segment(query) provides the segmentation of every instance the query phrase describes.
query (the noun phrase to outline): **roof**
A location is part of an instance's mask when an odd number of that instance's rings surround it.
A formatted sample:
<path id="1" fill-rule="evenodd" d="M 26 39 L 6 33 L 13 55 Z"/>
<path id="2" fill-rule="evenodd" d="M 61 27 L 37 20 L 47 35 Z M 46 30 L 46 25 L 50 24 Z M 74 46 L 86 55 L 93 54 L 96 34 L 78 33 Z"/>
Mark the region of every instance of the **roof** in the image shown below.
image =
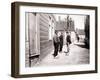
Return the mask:
<path id="1" fill-rule="evenodd" d="M 67 28 L 67 22 L 63 21 L 57 21 L 56 24 L 55 30 L 66 30 Z M 71 31 L 74 31 L 74 25 L 68 29 Z"/>
<path id="2" fill-rule="evenodd" d="M 56 26 L 55 30 L 65 30 L 65 28 L 67 25 L 65 21 L 57 21 L 56 24 Z"/>

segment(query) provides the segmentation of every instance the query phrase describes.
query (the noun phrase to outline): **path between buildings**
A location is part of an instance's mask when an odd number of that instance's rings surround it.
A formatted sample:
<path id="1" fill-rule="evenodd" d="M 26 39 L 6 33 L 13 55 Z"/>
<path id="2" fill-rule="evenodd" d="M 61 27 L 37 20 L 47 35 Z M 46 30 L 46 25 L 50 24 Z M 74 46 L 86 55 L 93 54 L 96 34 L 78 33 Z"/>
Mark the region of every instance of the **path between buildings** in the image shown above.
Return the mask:
<path id="1" fill-rule="evenodd" d="M 42 61 L 38 62 L 35 66 L 47 66 L 62 65 L 67 65 L 82 64 L 88 64 L 89 62 L 89 49 L 88 49 L 84 47 L 84 43 L 78 43 L 74 44 L 71 44 L 70 47 L 70 51 L 68 55 L 65 55 L 67 54 L 63 51 L 66 51 L 66 45 L 63 46 L 63 50 L 60 54 L 59 52 L 58 55 L 55 59 L 52 54 L 53 54 L 53 49 L 52 52 L 45 57 Z"/>

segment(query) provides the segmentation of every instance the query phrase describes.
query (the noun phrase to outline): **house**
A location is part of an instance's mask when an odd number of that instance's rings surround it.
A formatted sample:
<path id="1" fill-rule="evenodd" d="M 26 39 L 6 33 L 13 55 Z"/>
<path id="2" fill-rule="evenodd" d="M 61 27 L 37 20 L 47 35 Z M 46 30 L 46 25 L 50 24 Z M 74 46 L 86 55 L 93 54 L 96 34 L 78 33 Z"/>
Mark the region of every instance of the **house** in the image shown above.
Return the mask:
<path id="1" fill-rule="evenodd" d="M 38 60 L 38 59 L 41 60 L 49 53 L 53 50 L 53 46 L 52 42 L 55 29 L 56 23 L 56 22 L 55 18 L 53 14 L 37 13 L 26 13 L 26 37 L 25 41 L 26 45 L 25 44 L 26 48 L 25 47 L 26 52 L 25 55 L 26 53 L 25 61 L 26 65 L 24 66 L 29 67 L 30 67 L 34 65 Z"/>
<path id="2" fill-rule="evenodd" d="M 70 32 L 75 30 L 74 25 L 74 21 L 72 20 L 73 19 L 68 16 L 67 15 L 67 20 L 65 17 L 65 20 L 61 20 L 59 15 L 59 19 L 60 20 L 56 21 L 56 26 L 55 30 L 58 31 L 70 31 Z"/>
<path id="3" fill-rule="evenodd" d="M 89 49 L 90 45 L 90 17 L 91 16 L 87 15 L 85 21 L 85 41 L 84 39 L 85 44 Z"/>

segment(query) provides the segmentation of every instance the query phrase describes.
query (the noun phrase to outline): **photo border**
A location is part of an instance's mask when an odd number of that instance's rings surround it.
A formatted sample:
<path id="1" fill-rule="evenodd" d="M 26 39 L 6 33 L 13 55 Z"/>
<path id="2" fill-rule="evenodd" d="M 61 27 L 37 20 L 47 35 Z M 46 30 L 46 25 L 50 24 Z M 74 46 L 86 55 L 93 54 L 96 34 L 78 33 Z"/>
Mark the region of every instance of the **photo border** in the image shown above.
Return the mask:
<path id="1" fill-rule="evenodd" d="M 56 4 L 40 3 L 23 2 L 13 2 L 11 5 L 11 76 L 14 77 L 18 78 L 27 77 L 33 77 L 48 76 L 52 76 L 65 75 L 80 74 L 93 73 L 97 73 L 98 69 L 97 71 L 97 48 L 98 50 L 97 43 L 98 45 L 97 41 L 98 39 L 97 35 L 98 37 L 97 30 L 98 30 L 97 27 L 98 22 L 97 21 L 97 7 L 95 6 L 86 6 L 74 5 L 70 5 Z M 20 57 L 19 54 L 20 48 L 19 50 L 20 40 L 19 38 L 20 32 L 19 28 L 20 30 L 19 23 L 20 25 L 19 16 L 20 16 L 19 12 L 20 6 L 33 6 L 46 7 L 50 7 L 63 8 L 78 9 L 85 9 L 94 10 L 95 12 L 95 33 L 96 31 L 95 36 L 95 70 L 87 71 L 81 71 L 65 72 L 50 73 L 34 74 L 27 74 L 23 75 L 25 74 L 21 75 L 19 74 L 20 70 L 19 72 L 20 69 L 19 60 L 20 62 L 19 57 Z"/>

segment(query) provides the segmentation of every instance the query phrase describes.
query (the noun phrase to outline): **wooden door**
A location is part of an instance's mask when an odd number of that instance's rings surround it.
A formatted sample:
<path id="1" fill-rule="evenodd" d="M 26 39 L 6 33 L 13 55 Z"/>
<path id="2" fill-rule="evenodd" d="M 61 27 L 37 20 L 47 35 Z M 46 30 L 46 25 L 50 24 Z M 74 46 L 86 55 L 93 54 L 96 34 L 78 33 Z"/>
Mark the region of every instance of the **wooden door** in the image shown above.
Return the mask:
<path id="1" fill-rule="evenodd" d="M 37 32 L 36 19 L 36 13 L 29 13 L 29 47 L 30 53 L 28 53 L 32 56 L 34 56 L 38 54 L 37 51 Z"/>

